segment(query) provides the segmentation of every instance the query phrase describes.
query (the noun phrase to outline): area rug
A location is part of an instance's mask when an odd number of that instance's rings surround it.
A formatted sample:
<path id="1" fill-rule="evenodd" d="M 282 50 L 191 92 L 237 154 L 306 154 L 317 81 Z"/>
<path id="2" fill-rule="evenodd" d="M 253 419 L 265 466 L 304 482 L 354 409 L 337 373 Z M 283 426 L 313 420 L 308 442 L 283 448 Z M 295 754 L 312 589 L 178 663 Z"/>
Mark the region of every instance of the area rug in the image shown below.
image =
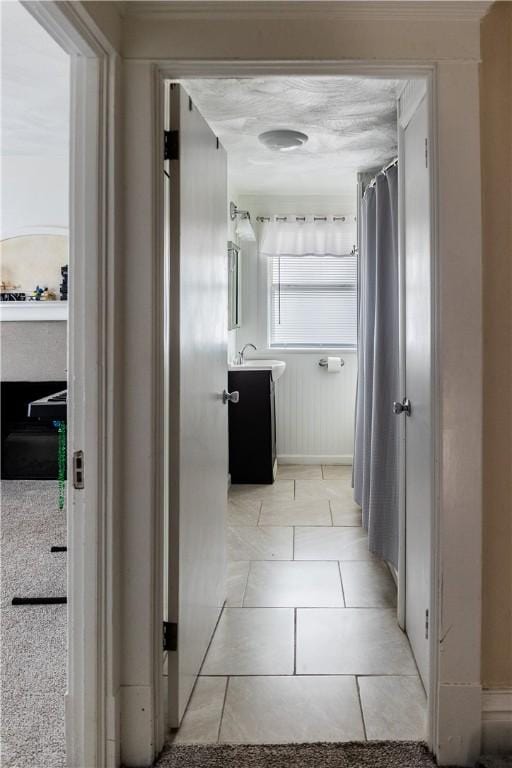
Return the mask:
<path id="1" fill-rule="evenodd" d="M 66 553 L 50 553 L 51 545 L 66 545 L 66 514 L 58 509 L 58 489 L 56 481 L 2 481 L 0 489 L 0 667 L 0 763 L 3 768 L 63 768 L 66 764 L 64 726 L 64 697 L 66 686 L 66 605 L 28 605 L 14 606 L 10 603 L 15 596 L 58 596 L 66 594 Z"/>
<path id="2" fill-rule="evenodd" d="M 222 744 L 200 745 L 168 745 L 155 765 L 159 768 L 433 768 L 437 765 L 425 745 L 417 742 L 350 742 L 344 743 L 287 744 L 279 745 L 226 745 Z"/>

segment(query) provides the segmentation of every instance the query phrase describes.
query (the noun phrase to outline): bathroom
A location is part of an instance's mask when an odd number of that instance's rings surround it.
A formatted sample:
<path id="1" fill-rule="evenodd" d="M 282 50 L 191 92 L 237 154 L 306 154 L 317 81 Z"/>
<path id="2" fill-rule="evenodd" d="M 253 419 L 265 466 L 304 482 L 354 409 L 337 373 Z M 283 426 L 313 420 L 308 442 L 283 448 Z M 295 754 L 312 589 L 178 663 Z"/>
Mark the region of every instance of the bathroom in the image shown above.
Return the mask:
<path id="1" fill-rule="evenodd" d="M 397 593 L 400 577 L 397 448 L 400 422 L 396 417 L 407 410 L 398 398 L 398 140 L 397 103 L 405 86 L 401 81 L 366 78 L 293 78 L 190 80 L 180 82 L 190 112 L 197 110 L 204 126 L 216 136 L 227 155 L 228 291 L 227 388 L 222 396 L 229 413 L 229 458 L 227 540 L 227 597 L 189 702 L 187 694 L 177 705 L 176 742 L 284 743 L 384 739 L 423 741 L 425 734 L 427 673 L 422 663 L 423 646 L 411 650 Z M 381 430 L 372 453 L 367 431 Z M 381 451 L 383 471 L 376 471 L 371 459 Z"/>

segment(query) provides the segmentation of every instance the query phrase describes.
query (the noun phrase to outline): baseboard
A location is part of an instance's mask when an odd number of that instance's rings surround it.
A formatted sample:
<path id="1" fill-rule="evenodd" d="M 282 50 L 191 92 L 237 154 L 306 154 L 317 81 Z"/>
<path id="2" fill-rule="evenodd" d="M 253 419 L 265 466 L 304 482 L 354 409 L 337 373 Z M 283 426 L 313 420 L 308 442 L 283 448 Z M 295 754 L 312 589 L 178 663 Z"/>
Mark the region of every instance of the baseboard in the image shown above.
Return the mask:
<path id="1" fill-rule="evenodd" d="M 441 683 L 438 690 L 438 717 L 437 742 L 434 750 L 438 766 L 474 766 L 481 754 L 481 709 L 482 695 L 481 686 L 476 683 Z"/>
<path id="2" fill-rule="evenodd" d="M 482 754 L 495 754 L 512 752 L 512 688 L 506 689 L 483 689 L 482 694 Z"/>
<path id="3" fill-rule="evenodd" d="M 353 455 L 349 454 L 345 455 L 304 455 L 278 454 L 277 458 L 278 464 L 309 465 L 325 464 L 326 465 L 352 465 L 353 461 Z"/>
<path id="4" fill-rule="evenodd" d="M 396 586 L 398 587 L 398 572 L 394 565 L 390 562 L 389 561 L 385 561 L 386 564 L 390 572 Z"/>

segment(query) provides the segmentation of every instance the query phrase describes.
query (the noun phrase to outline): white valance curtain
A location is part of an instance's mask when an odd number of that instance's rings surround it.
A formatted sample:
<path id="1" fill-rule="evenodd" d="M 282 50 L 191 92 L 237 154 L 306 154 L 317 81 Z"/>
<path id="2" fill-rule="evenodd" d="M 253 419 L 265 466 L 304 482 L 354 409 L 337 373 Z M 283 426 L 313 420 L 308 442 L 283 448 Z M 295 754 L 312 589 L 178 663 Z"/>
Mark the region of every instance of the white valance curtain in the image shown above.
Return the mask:
<path id="1" fill-rule="evenodd" d="M 346 257 L 354 254 L 356 238 L 356 221 L 354 216 L 329 217 L 325 218 L 312 216 L 290 216 L 282 217 L 276 216 L 264 222 L 260 240 L 260 255 L 270 258 L 281 257 L 306 257 L 315 256 Z"/>

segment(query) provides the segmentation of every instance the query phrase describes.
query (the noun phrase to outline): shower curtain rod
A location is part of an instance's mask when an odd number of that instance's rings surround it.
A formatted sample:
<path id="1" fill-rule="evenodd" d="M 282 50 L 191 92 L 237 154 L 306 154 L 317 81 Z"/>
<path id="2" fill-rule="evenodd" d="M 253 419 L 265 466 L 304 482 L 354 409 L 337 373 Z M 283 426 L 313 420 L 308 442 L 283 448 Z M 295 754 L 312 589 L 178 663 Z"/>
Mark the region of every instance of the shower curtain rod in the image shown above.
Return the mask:
<path id="1" fill-rule="evenodd" d="M 258 222 L 283 221 L 293 220 L 298 221 L 306 221 L 306 215 L 299 216 L 276 216 L 272 217 L 268 216 L 257 216 L 256 219 Z M 338 221 L 347 221 L 347 216 L 334 216 L 312 216 L 313 221 L 325 221 L 329 220 Z"/>
<path id="2" fill-rule="evenodd" d="M 376 183 L 377 177 L 385 173 L 394 166 L 398 164 L 398 157 L 396 157 L 385 166 L 378 172 L 375 175 L 366 186 L 366 189 L 374 187 Z"/>

